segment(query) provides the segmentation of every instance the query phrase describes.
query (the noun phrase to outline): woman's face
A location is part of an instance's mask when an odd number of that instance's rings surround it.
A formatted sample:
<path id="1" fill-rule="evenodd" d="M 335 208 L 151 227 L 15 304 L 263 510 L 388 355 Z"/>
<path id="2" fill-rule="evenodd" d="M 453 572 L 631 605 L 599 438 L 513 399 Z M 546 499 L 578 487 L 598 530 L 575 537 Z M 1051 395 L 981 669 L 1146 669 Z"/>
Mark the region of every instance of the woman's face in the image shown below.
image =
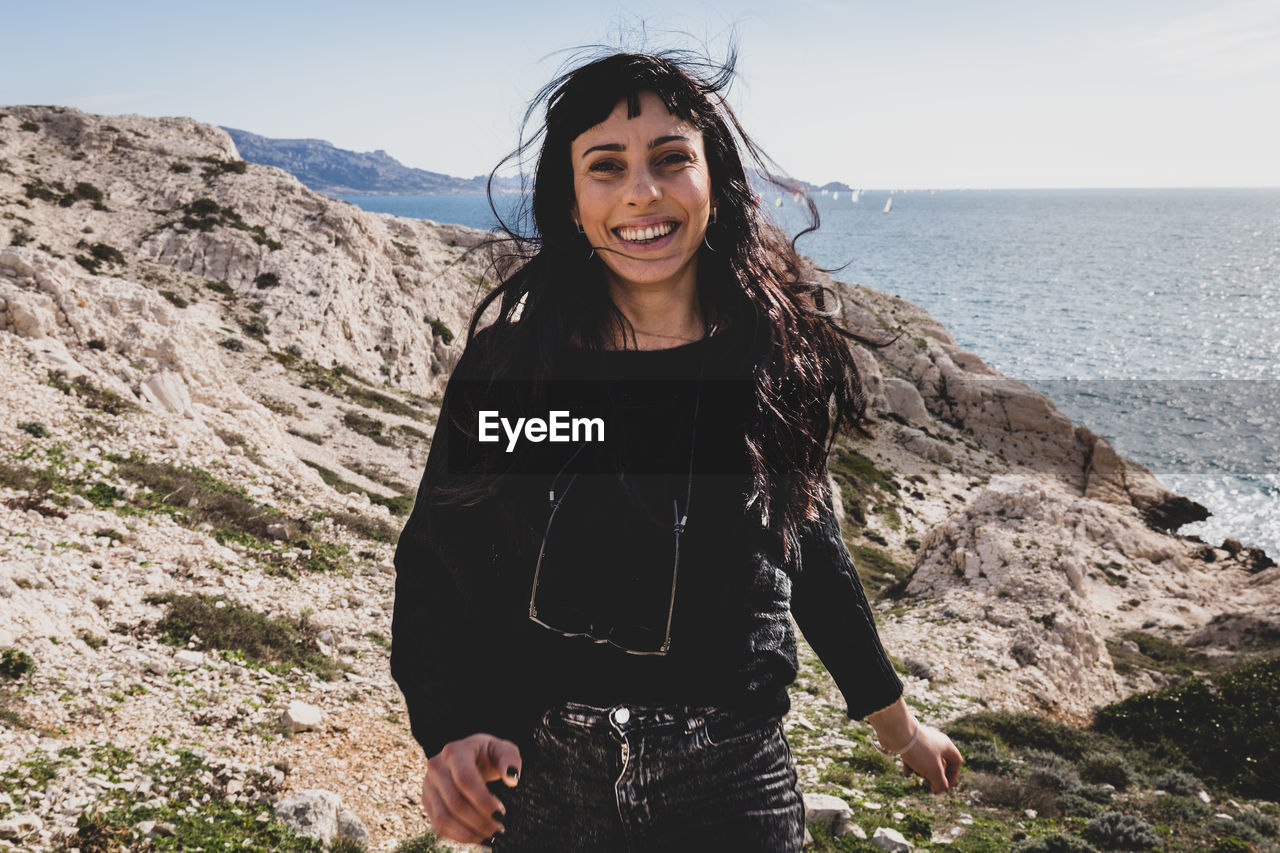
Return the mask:
<path id="1" fill-rule="evenodd" d="M 606 266 L 610 284 L 640 291 L 696 287 L 697 255 L 713 205 L 710 176 L 701 132 L 685 121 L 669 113 L 656 94 L 646 91 L 639 94 L 640 113 L 628 120 L 626 101 L 620 101 L 606 120 L 578 136 L 570 143 L 576 202 L 571 213 Z"/>

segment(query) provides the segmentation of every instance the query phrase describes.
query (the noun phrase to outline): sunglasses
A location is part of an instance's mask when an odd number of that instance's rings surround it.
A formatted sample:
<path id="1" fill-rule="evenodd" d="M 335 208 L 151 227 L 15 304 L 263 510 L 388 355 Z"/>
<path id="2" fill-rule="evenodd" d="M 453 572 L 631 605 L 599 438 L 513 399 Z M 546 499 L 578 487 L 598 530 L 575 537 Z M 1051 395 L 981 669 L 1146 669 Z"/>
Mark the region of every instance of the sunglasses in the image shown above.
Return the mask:
<path id="1" fill-rule="evenodd" d="M 562 490 L 558 487 L 563 474 L 588 445 L 585 441 L 566 461 L 551 483 L 548 493 L 550 512 L 536 563 L 529 604 L 529 620 L 564 637 L 585 639 L 597 644 L 606 644 L 632 655 L 665 655 L 670 651 L 672 622 L 678 584 L 681 538 L 687 528 L 692 489 L 697 420 L 701 393 L 700 388 L 695 403 L 683 513 L 678 499 L 671 499 L 671 522 L 663 522 L 621 497 L 614 503 L 590 494 L 568 512 L 577 512 L 568 526 L 555 527 L 565 501 L 580 475 L 573 472 Z M 655 568 L 670 565 L 670 585 L 654 583 Z M 616 526 L 600 525 L 598 519 L 611 516 L 620 520 Z"/>

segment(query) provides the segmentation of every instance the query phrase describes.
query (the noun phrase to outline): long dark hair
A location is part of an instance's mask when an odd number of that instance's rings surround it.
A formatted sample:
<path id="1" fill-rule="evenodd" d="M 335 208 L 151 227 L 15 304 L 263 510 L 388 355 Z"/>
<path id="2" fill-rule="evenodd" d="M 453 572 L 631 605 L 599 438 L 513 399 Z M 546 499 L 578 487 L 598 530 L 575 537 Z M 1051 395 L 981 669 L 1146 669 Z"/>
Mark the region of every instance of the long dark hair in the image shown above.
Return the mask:
<path id="1" fill-rule="evenodd" d="M 795 245 L 763 217 L 740 153 L 746 152 L 757 175 L 788 193 L 801 192 L 800 185 L 783 177 L 743 130 L 724 96 L 735 72 L 736 52 L 731 46 L 726 62 L 717 64 L 684 51 L 610 53 L 560 74 L 538 92 L 524 116 L 525 129 L 545 103 L 545 121 L 492 171 L 489 183 L 489 204 L 500 225 L 500 235 L 476 248 L 489 250 L 501 282 L 478 303 L 467 334 L 472 375 L 498 380 L 519 376 L 537 381 L 547 376 L 555 352 L 571 341 L 586 349 L 599 349 L 634 332 L 607 294 L 603 263 L 571 221 L 570 210 L 575 201 L 569 145 L 579 134 L 600 123 L 625 99 L 629 118 L 639 114 L 639 93 L 654 92 L 670 112 L 701 131 L 718 214 L 698 259 L 698 289 L 704 315 L 738 327 L 749 339 L 757 417 L 746 438 L 752 481 L 748 504 L 763 527 L 781 535 L 783 557 L 789 562 L 795 550 L 797 523 L 817 518 L 819 503 L 829 498 L 825 462 L 839 430 L 862 421 L 867 400 L 849 345 L 858 338 L 838 324 L 839 297 L 806 278 Z M 528 200 L 508 223 L 494 202 L 494 179 L 509 162 L 522 163 L 536 145 L 539 153 L 531 185 L 522 178 Z M 453 498 L 477 498 L 492 487 L 477 484 L 472 490 L 454 490 Z M 482 317 L 497 303 L 497 317 L 477 342 Z M 806 195 L 812 224 L 796 238 L 817 228 L 817 209 Z"/>

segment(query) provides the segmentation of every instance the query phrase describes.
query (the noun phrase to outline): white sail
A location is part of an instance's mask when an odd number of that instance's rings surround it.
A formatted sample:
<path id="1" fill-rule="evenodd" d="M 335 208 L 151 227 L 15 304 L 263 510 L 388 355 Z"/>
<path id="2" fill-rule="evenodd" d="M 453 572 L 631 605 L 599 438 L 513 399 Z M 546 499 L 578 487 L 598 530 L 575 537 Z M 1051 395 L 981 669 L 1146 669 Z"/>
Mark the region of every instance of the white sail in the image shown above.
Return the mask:
<path id="1" fill-rule="evenodd" d="M 892 201 L 892 196 L 887 198 L 885 206 L 882 212 L 886 214 L 891 213 Z"/>

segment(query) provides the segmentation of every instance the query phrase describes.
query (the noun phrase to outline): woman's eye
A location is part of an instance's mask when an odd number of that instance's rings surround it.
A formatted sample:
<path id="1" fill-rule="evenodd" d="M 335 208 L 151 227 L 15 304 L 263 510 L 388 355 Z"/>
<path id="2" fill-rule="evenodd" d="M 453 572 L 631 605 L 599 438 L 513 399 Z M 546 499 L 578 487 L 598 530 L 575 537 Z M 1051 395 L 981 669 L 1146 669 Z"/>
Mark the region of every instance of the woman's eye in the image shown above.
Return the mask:
<path id="1" fill-rule="evenodd" d="M 670 152 L 661 158 L 660 163 L 667 165 L 678 165 L 690 161 L 691 157 L 683 152 Z"/>
<path id="2" fill-rule="evenodd" d="M 589 171 L 596 172 L 609 172 L 620 171 L 618 164 L 610 160 L 601 160 L 590 165 Z"/>

